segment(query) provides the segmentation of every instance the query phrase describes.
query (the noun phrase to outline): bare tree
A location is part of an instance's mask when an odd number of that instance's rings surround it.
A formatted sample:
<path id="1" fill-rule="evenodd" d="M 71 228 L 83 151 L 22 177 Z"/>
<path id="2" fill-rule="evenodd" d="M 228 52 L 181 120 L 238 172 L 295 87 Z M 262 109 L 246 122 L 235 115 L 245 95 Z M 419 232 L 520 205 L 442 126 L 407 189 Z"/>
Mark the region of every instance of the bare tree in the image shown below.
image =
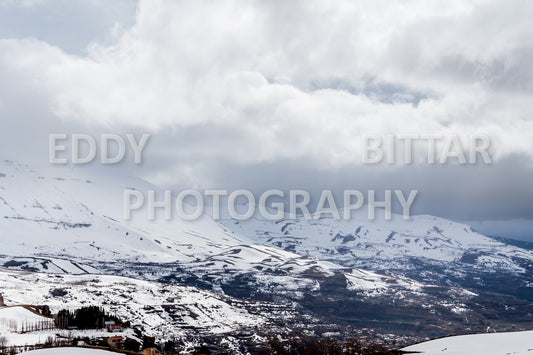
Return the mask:
<path id="1" fill-rule="evenodd" d="M 8 341 L 7 337 L 3 336 L 0 336 L 0 350 L 4 350 L 6 347 L 8 343 Z"/>

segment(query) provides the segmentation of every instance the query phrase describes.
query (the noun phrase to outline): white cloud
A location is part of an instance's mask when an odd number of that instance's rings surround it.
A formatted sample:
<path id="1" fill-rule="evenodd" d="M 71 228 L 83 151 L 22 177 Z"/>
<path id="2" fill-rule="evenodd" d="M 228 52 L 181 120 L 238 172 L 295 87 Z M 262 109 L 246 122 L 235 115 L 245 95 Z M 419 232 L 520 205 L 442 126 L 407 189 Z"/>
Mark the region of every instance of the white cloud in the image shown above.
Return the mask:
<path id="1" fill-rule="evenodd" d="M 428 3 L 424 2 L 390 3 L 341 2 L 333 6 L 320 1 L 292 3 L 234 2 L 214 3 L 208 2 L 140 1 L 135 25 L 121 36 L 116 44 L 105 46 L 93 42 L 86 57 L 72 56 L 40 41 L 12 40 L 1 42 L 3 65 L 18 72 L 29 81 L 38 84 L 49 99 L 56 115 L 64 119 L 77 119 L 109 125 L 130 125 L 155 130 L 201 125 L 208 129 L 221 126 L 234 127 L 250 145 L 234 158 L 248 160 L 273 159 L 279 157 L 309 155 L 323 162 L 350 163 L 359 149 L 358 138 L 363 132 L 376 133 L 454 131 L 486 131 L 495 135 L 501 152 L 524 151 L 533 152 L 533 140 L 523 132 L 532 131 L 528 115 L 531 111 L 529 100 L 532 66 L 528 49 L 533 48 L 530 21 L 521 7 L 529 7 L 528 3 L 462 2 Z M 368 84 L 393 86 L 387 103 L 364 93 Z M 351 94 L 336 88 L 314 91 L 313 84 L 330 82 L 340 78 L 354 89 Z M 409 89 L 426 96 L 418 105 L 402 102 L 409 99 Z M 500 129 L 508 119 L 514 123 L 504 136 Z"/>
<path id="2" fill-rule="evenodd" d="M 530 98 L 533 91 L 533 30 L 529 16 L 533 3 L 518 1 L 371 1 L 344 1 L 332 3 L 321 1 L 281 2 L 240 1 L 218 2 L 140 1 L 134 25 L 116 33 L 116 42 L 110 45 L 94 42 L 87 48 L 87 55 L 72 55 L 44 41 L 25 39 L 0 39 L 0 71 L 9 72 L 13 84 L 45 99 L 51 112 L 60 119 L 106 130 L 150 130 L 166 143 L 155 144 L 153 160 L 160 162 L 150 176 L 167 183 L 173 179 L 213 181 L 212 163 L 219 160 L 240 166 L 287 161 L 306 161 L 320 169 L 351 167 L 359 162 L 361 134 L 434 133 L 487 133 L 492 137 L 495 154 L 501 158 L 511 154 L 533 155 L 533 104 Z"/>

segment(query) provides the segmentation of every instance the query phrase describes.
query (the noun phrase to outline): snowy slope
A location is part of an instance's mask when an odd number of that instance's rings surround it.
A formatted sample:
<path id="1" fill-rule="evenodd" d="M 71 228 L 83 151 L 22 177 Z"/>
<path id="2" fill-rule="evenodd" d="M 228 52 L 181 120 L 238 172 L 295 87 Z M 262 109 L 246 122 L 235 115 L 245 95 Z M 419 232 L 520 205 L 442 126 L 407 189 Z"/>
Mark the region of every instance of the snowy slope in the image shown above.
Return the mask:
<path id="1" fill-rule="evenodd" d="M 162 191 L 140 179 L 109 175 L 86 175 L 86 170 L 74 171 L 65 167 L 38 169 L 15 162 L 0 162 L 0 266 L 6 269 L 0 283 L 19 285 L 1 291 L 8 301 L 42 303 L 56 308 L 88 304 L 106 304 L 118 313 L 132 315 L 132 321 L 161 333 L 177 334 L 175 330 L 202 329 L 207 334 L 216 334 L 247 326 L 250 319 L 255 325 L 277 313 L 271 310 L 281 304 L 294 306 L 316 317 L 327 317 L 328 321 L 334 323 L 333 317 L 360 325 L 368 320 L 377 327 L 383 324 L 401 329 L 425 328 L 438 336 L 461 326 L 463 317 L 471 320 L 465 327 L 477 326 L 482 320 L 471 307 L 479 302 L 476 293 L 445 283 L 434 286 L 426 280 L 413 281 L 413 276 L 389 271 L 390 262 L 402 265 L 405 255 L 431 256 L 440 255 L 437 260 L 454 260 L 464 257 L 464 245 L 500 248 L 503 244 L 491 241 L 452 222 L 426 217 L 393 227 L 394 233 L 379 221 L 370 224 L 364 221 L 341 222 L 323 219 L 317 221 L 287 220 L 276 223 L 256 219 L 248 222 L 224 221 L 225 226 L 204 215 L 200 220 L 189 222 L 178 219 L 149 221 L 146 209 L 137 212 L 132 221 L 123 221 L 123 190 L 128 189 Z M 492 253 L 481 255 L 493 262 L 499 256 L 509 270 L 522 270 L 514 259 Z M 52 288 L 68 288 L 66 297 L 56 299 L 49 294 Z M 531 256 L 527 252 L 514 247 L 508 251 L 526 260 Z M 436 319 L 449 319 L 445 328 L 434 330 L 433 325 Z M 260 307 L 250 306 L 246 298 L 267 303 Z M 219 305 L 203 305 L 198 299 L 221 301 Z M 32 293 L 34 283 L 42 287 L 38 294 Z M 377 266 L 374 271 L 363 270 L 360 266 Z M 250 312 L 250 307 L 259 310 L 251 316 L 241 311 Z M 377 313 L 372 310 L 391 310 L 389 319 L 385 312 Z M 174 323 L 173 317 L 184 319 L 183 324 Z M 454 237 L 462 228 L 464 233 L 459 239 Z M 181 284 L 195 286 L 188 292 Z M 36 272 L 11 274 L 17 270 Z M 507 303 L 498 303 L 499 308 L 509 307 Z M 123 279 L 106 279 L 117 276 L 127 277 Z"/>
<path id="2" fill-rule="evenodd" d="M 205 215 L 199 220 L 185 221 L 176 217 L 169 221 L 160 218 L 149 222 L 146 209 L 138 211 L 130 222 L 123 219 L 123 190 L 135 189 L 145 193 L 149 190 L 159 190 L 143 180 L 110 175 L 85 177 L 69 168 L 53 167 L 38 169 L 15 162 L 3 161 L 0 165 L 0 233 L 2 240 L 0 251 L 0 265 L 10 268 L 53 273 L 79 274 L 92 273 L 109 273 L 155 280 L 178 274 L 183 270 L 190 276 L 209 279 L 218 284 L 232 280 L 238 275 L 252 273 L 256 282 L 267 291 L 288 293 L 300 299 L 306 291 L 320 289 L 317 278 L 343 273 L 348 280 L 347 289 L 365 291 L 369 294 L 382 293 L 389 288 L 419 291 L 420 285 L 404 278 L 391 284 L 384 276 L 360 270 L 343 267 L 333 263 L 271 247 L 261 246 L 246 238 L 231 232 Z M 360 283 L 356 279 L 364 274 Z"/>
<path id="3" fill-rule="evenodd" d="M 404 351 L 417 352 L 428 355 L 454 355 L 475 354 L 494 355 L 517 354 L 524 355 L 533 353 L 533 331 L 527 331 L 523 332 L 496 333 L 459 336 L 443 338 L 430 341 L 403 348 Z"/>
<path id="4" fill-rule="evenodd" d="M 74 348 L 70 348 L 57 348 L 43 349 L 35 350 L 27 352 L 28 354 L 35 355 L 79 355 L 77 354 L 84 355 L 103 355 L 116 354 L 116 352 L 107 351 L 103 350 L 96 349 Z"/>
<path id="5" fill-rule="evenodd" d="M 22 304 L 48 305 L 53 313 L 57 313 L 60 309 L 75 309 L 89 305 L 100 305 L 110 314 L 115 314 L 123 319 L 130 320 L 133 325 L 157 335 L 186 335 L 189 329 L 210 334 L 227 332 L 243 327 L 265 324 L 267 319 L 259 315 L 250 314 L 241 303 L 224 296 L 217 295 L 188 286 L 165 284 L 122 277 L 103 275 L 58 275 L 1 270 L 0 275 L 0 289 L 7 305 Z M 19 323 L 27 321 L 40 322 L 43 317 L 31 314 L 26 309 L 19 307 L 0 308 L 0 319 L 16 319 Z M 52 291 L 58 289 L 64 291 L 65 296 L 53 296 Z"/>
<path id="6" fill-rule="evenodd" d="M 14 306 L 12 307 L 0 307 L 0 333 L 13 332 L 18 332 L 27 329 L 50 328 L 54 323 L 53 319 L 42 316 L 33 312 L 28 309 L 21 306 Z"/>
<path id="7" fill-rule="evenodd" d="M 175 218 L 171 221 L 165 221 L 161 218 L 153 222 L 148 220 L 146 210 L 140 212 L 130 221 L 123 221 L 123 190 L 128 189 L 137 189 L 143 191 L 156 188 L 139 179 L 107 176 L 89 178 L 80 176 L 67 168 L 51 168 L 37 171 L 28 166 L 14 162 L 5 161 L 0 164 L 0 234 L 2 241 L 1 254 L 24 256 L 40 255 L 73 256 L 79 259 L 102 260 L 115 260 L 156 261 L 163 262 L 196 260 L 199 256 L 213 254 L 221 248 L 245 242 L 228 233 L 207 216 L 191 223 Z"/>
<path id="8" fill-rule="evenodd" d="M 269 221 L 262 218 L 255 218 L 244 221 L 238 221 L 231 219 L 223 219 L 222 223 L 228 228 L 243 236 L 254 239 L 255 242 L 281 248 L 302 255 L 309 255 L 347 266 L 369 267 L 373 269 L 388 269 L 409 266 L 409 260 L 413 258 L 422 260 L 449 263 L 462 263 L 479 270 L 491 271 L 502 270 L 513 272 L 524 272 L 524 263 L 533 265 L 533 251 L 523 249 L 494 240 L 478 233 L 466 225 L 427 215 L 415 216 L 405 222 L 400 215 L 393 215 L 392 220 L 377 219 L 373 221 L 368 220 L 366 213 L 353 213 L 353 219 L 339 221 L 324 217 L 318 220 L 294 219 L 286 219 L 278 221 Z"/>
<path id="9" fill-rule="evenodd" d="M 373 272 L 356 268 L 346 268 L 330 262 L 307 256 L 302 256 L 275 248 L 257 245 L 240 245 L 225 249 L 220 253 L 199 262 L 189 263 L 184 266 L 190 271 L 197 274 L 205 275 L 218 284 L 223 284 L 230 281 L 241 272 L 246 270 L 248 276 L 254 276 L 254 282 L 264 291 L 275 294 L 288 295 L 299 300 L 312 291 L 321 292 L 320 280 L 342 274 L 346 282 L 346 290 L 355 291 L 368 296 L 377 296 L 387 293 L 391 295 L 404 292 L 411 292 L 420 293 L 425 285 L 404 277 L 398 276 L 393 278 Z M 459 291 L 466 296 L 473 295 L 465 290 Z"/>

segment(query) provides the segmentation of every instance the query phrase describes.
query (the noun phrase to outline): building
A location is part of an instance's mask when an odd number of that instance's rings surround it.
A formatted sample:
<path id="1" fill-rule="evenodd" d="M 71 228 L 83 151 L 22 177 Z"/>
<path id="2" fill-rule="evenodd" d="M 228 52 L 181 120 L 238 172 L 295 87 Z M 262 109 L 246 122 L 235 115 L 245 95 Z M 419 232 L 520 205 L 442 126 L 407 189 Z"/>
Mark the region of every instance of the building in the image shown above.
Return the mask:
<path id="1" fill-rule="evenodd" d="M 121 332 L 123 331 L 123 327 L 119 324 L 114 323 L 112 324 L 107 325 L 107 328 L 108 332 Z"/>
<path id="2" fill-rule="evenodd" d="M 107 338 L 107 342 L 110 347 L 112 348 L 116 348 L 120 349 L 123 347 L 124 343 L 124 338 L 121 336 L 115 336 Z"/>

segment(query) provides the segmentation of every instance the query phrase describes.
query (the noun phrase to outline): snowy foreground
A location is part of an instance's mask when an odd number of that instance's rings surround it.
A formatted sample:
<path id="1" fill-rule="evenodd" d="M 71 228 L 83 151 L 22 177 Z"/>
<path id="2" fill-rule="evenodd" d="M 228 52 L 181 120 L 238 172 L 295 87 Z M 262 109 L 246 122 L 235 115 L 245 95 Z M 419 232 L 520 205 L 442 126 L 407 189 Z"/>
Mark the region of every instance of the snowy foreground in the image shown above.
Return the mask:
<path id="1" fill-rule="evenodd" d="M 450 337 L 433 340 L 404 348 L 403 351 L 425 354 L 429 355 L 434 354 L 462 355 L 467 354 L 501 355 L 512 354 L 533 354 L 533 331 L 526 331 L 522 332 L 502 333 L 480 334 Z M 109 354 L 108 351 L 92 349 L 76 348 L 53 348 L 51 349 L 44 349 L 27 352 L 36 355 L 64 355 L 77 354 L 88 355 Z"/>
<path id="2" fill-rule="evenodd" d="M 87 355 L 112 354 L 110 353 L 117 354 L 109 351 L 95 349 L 75 348 L 70 348 L 57 348 L 41 349 L 27 352 L 28 354 L 37 355 L 79 355 L 77 354 L 83 355 Z"/>
<path id="3" fill-rule="evenodd" d="M 533 354 L 533 331 L 525 331 L 521 332 L 497 333 L 467 335 L 450 337 L 433 340 L 403 348 L 402 351 L 417 352 L 428 355 L 437 354 L 445 355 L 474 354 L 495 355 L 518 354 Z"/>

